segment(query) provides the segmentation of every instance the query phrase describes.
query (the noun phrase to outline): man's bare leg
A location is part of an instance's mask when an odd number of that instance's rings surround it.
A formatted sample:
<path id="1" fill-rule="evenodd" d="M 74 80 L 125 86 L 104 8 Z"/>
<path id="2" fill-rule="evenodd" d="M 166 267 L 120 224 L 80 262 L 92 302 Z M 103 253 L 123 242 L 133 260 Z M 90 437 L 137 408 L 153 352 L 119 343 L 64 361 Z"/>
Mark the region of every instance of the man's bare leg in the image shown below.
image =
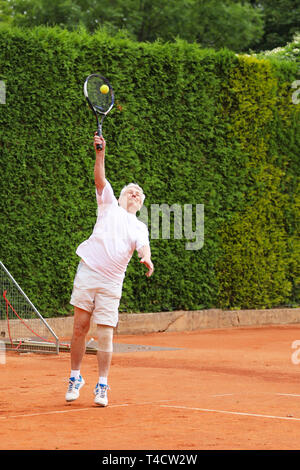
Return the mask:
<path id="1" fill-rule="evenodd" d="M 71 370 L 80 370 L 81 365 L 83 357 L 85 353 L 86 347 L 86 336 L 89 330 L 90 326 L 91 314 L 84 310 L 74 306 L 74 320 L 73 333 L 71 343 Z"/>
<path id="2" fill-rule="evenodd" d="M 95 404 L 102 406 L 107 406 L 108 402 L 107 397 L 107 392 L 108 386 L 107 381 L 112 359 L 113 349 L 113 327 L 108 326 L 104 325 L 97 325 L 97 329 L 98 347 L 97 356 L 99 377 L 98 382 L 95 389 Z"/>
<path id="3" fill-rule="evenodd" d="M 107 378 L 108 376 L 111 363 L 112 356 L 112 352 L 110 352 L 98 351 L 97 354 L 99 377 Z"/>
<path id="4" fill-rule="evenodd" d="M 91 315 L 86 311 L 77 307 L 74 307 L 74 320 L 73 333 L 71 343 L 71 372 L 70 376 L 68 389 L 65 398 L 67 402 L 71 402 L 75 400 L 79 397 L 79 392 L 82 387 L 85 383 L 84 379 L 80 376 L 80 369 L 82 361 L 85 351 L 86 347 L 85 340 L 90 327 L 90 323 Z"/>

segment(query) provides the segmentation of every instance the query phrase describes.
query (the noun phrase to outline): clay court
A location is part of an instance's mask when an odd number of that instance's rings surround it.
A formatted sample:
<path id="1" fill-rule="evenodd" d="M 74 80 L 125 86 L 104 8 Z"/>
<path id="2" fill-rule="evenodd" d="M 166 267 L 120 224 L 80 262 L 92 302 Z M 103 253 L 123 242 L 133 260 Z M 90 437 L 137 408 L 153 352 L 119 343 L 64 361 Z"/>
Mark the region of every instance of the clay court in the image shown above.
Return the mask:
<path id="1" fill-rule="evenodd" d="M 176 333 L 158 333 L 139 336 L 116 336 L 110 378 L 109 407 L 100 408 L 93 404 L 93 390 L 97 377 L 96 357 L 92 354 L 85 354 L 82 372 L 86 382 L 77 401 L 67 404 L 64 399 L 69 371 L 69 353 L 47 354 L 7 352 L 5 364 L 1 364 L 0 405 L 1 436 L 0 443 L 1 449 L 48 450 L 179 450 L 298 449 L 300 430 L 300 365 L 297 360 L 297 350 L 291 346 L 300 338 L 300 325 L 223 329 Z"/>

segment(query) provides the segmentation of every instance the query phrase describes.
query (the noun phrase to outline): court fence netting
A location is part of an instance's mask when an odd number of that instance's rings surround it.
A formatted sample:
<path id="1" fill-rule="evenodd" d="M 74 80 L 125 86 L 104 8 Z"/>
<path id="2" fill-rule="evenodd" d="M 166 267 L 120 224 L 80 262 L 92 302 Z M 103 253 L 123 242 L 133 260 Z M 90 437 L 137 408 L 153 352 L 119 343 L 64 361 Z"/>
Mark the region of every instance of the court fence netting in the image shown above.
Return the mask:
<path id="1" fill-rule="evenodd" d="M 8 270 L 0 260 L 0 342 L 5 345 L 6 350 L 13 350 L 19 352 L 34 352 L 59 354 L 60 348 L 65 346 L 60 345 L 58 337 L 38 310 L 27 296 Z"/>

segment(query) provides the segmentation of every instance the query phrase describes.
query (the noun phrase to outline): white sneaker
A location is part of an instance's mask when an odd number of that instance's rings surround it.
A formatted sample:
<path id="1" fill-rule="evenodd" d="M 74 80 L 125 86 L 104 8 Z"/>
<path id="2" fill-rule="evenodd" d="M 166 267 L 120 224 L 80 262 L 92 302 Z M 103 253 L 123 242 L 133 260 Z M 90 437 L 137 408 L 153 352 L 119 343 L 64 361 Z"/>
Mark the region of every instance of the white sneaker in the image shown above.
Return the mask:
<path id="1" fill-rule="evenodd" d="M 70 402 L 76 400 L 79 396 L 79 390 L 84 386 L 85 382 L 81 375 L 77 380 L 73 377 L 69 378 L 69 384 L 67 392 L 65 396 L 66 401 Z"/>
<path id="2" fill-rule="evenodd" d="M 95 404 L 100 405 L 98 406 L 106 407 L 108 404 L 107 390 L 109 390 L 109 387 L 110 386 L 97 383 L 97 384 L 94 390 L 95 398 L 94 400 Z"/>

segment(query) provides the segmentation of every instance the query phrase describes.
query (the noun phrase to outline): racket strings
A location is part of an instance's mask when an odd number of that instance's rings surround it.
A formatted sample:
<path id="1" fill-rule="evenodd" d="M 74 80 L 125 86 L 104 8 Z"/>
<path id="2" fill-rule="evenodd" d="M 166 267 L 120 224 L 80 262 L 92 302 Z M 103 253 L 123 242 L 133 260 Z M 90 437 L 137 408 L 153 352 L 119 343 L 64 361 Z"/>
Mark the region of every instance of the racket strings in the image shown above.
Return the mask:
<path id="1" fill-rule="evenodd" d="M 109 91 L 106 93 L 102 93 L 101 90 L 102 85 L 108 85 L 105 81 L 98 77 L 91 77 L 88 81 L 87 85 L 87 89 L 88 97 L 92 105 L 99 111 L 103 113 L 108 111 L 112 104 L 112 91 L 109 85 Z"/>

